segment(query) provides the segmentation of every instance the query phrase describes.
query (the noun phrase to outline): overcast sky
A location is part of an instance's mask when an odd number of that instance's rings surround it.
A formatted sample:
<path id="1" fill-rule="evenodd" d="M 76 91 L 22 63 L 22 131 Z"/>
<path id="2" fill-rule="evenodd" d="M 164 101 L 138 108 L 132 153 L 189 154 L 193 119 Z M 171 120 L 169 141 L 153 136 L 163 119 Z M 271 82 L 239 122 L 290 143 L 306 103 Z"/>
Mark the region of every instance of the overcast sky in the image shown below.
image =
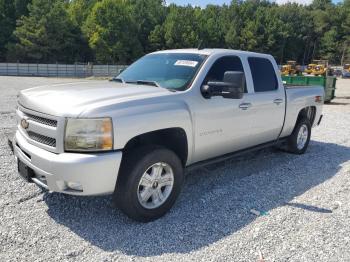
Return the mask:
<path id="1" fill-rule="evenodd" d="M 232 1 L 230 0 L 166 0 L 167 3 L 175 3 L 181 5 L 185 5 L 189 4 L 197 6 L 205 7 L 208 4 L 214 4 L 221 5 L 225 3 L 228 4 Z M 311 0 L 275 0 L 277 3 L 282 4 L 288 2 L 295 2 L 303 4 L 309 4 L 313 1 Z M 340 2 L 343 0 L 333 0 L 334 3 Z"/>

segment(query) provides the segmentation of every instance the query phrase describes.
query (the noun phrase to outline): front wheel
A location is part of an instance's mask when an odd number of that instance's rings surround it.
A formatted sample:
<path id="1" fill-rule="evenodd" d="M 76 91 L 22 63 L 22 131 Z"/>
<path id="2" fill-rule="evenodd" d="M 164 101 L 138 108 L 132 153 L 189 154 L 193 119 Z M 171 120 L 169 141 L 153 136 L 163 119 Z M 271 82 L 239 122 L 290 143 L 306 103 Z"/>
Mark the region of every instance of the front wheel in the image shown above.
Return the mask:
<path id="1" fill-rule="evenodd" d="M 181 161 L 174 152 L 164 148 L 152 147 L 140 148 L 128 153 L 122 167 L 114 195 L 114 199 L 118 207 L 127 215 L 131 218 L 138 221 L 145 222 L 154 220 L 162 216 L 171 209 L 180 192 L 183 181 L 183 170 Z"/>
<path id="2" fill-rule="evenodd" d="M 309 143 L 311 134 L 311 126 L 310 121 L 306 118 L 305 118 L 298 121 L 291 135 L 288 139 L 287 144 L 287 150 L 292 153 L 297 154 L 301 154 L 305 153 Z"/>

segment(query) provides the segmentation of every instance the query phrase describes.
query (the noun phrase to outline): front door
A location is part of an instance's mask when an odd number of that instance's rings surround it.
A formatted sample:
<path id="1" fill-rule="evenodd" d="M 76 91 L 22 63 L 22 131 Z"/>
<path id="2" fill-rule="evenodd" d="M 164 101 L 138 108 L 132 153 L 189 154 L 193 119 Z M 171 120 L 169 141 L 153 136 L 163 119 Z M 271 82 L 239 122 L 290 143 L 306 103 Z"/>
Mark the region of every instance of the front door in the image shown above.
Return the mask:
<path id="1" fill-rule="evenodd" d="M 200 161 L 218 156 L 245 148 L 249 142 L 249 135 L 251 111 L 247 110 L 243 110 L 239 107 L 246 99 L 247 94 L 246 91 L 242 99 L 230 99 L 217 96 L 207 99 L 200 97 L 197 105 L 195 116 L 195 149 L 194 162 Z M 224 56 L 216 60 L 207 74 L 203 84 L 205 84 L 210 81 L 223 81 L 225 71 L 244 71 L 240 58 L 236 56 Z"/>

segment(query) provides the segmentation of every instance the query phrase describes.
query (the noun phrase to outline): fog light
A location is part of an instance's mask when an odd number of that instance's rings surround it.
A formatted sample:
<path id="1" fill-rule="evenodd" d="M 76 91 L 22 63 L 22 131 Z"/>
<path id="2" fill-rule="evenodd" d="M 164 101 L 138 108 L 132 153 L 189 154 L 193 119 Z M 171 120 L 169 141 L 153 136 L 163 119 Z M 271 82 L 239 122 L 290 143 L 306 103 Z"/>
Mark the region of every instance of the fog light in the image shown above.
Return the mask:
<path id="1" fill-rule="evenodd" d="M 82 192 L 83 190 L 83 188 L 81 184 L 76 182 L 67 182 L 67 186 L 68 188 L 73 190 Z"/>

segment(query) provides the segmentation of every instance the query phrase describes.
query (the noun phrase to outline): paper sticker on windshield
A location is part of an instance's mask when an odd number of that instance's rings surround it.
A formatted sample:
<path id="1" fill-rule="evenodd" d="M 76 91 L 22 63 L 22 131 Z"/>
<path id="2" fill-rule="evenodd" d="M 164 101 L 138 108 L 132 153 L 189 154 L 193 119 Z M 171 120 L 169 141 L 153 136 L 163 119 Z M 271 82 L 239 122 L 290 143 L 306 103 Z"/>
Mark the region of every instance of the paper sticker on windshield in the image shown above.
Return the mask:
<path id="1" fill-rule="evenodd" d="M 185 60 L 177 60 L 174 65 L 179 66 L 184 66 L 193 67 L 197 67 L 195 66 L 199 63 L 197 61 Z"/>

